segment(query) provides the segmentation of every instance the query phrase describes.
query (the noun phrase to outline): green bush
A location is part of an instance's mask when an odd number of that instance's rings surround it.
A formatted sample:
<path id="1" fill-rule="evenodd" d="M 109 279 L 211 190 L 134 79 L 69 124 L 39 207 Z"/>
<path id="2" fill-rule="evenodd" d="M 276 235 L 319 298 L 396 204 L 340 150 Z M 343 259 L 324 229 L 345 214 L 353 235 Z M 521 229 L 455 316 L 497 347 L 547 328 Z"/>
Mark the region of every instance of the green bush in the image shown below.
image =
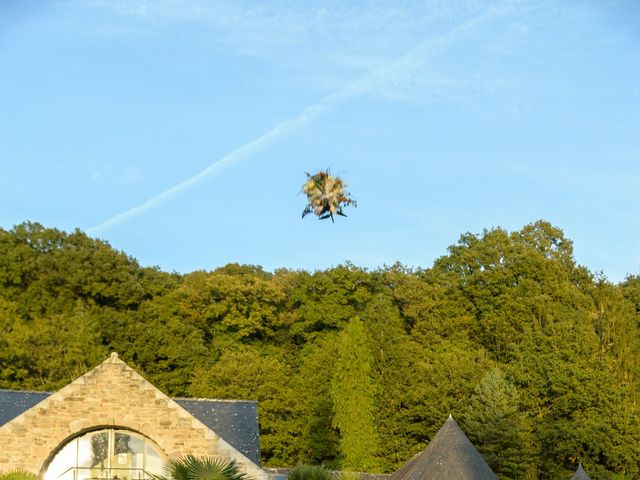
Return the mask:
<path id="1" fill-rule="evenodd" d="M 359 477 L 357 473 L 352 471 L 342 471 L 340 475 L 340 476 L 339 480 L 359 480 Z"/>
<path id="2" fill-rule="evenodd" d="M 250 477 L 239 471 L 237 466 L 234 460 L 228 461 L 211 457 L 197 457 L 190 454 L 180 458 L 170 460 L 165 467 L 165 476 L 154 476 L 155 480 L 250 480 Z"/>
<path id="3" fill-rule="evenodd" d="M 324 466 L 314 466 L 300 463 L 288 474 L 288 480 L 335 480 L 335 476 Z"/>

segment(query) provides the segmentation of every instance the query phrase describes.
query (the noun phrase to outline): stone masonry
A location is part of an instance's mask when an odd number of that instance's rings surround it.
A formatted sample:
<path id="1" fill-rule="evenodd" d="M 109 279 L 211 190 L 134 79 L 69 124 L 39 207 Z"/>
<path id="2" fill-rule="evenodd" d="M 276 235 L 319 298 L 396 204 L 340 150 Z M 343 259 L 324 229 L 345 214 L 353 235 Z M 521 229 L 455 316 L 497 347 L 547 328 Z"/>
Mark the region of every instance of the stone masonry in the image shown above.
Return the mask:
<path id="1" fill-rule="evenodd" d="M 247 458 L 118 358 L 115 352 L 110 357 L 95 368 L 17 417 L 0 427 L 0 472 L 21 468 L 42 475 L 48 463 L 62 445 L 78 435 L 91 430 L 112 427 L 129 429 L 148 437 L 158 445 L 170 459 L 188 454 L 199 456 L 215 456 L 229 460 L 235 459 L 241 470 L 256 480 L 267 480 L 267 473 Z"/>

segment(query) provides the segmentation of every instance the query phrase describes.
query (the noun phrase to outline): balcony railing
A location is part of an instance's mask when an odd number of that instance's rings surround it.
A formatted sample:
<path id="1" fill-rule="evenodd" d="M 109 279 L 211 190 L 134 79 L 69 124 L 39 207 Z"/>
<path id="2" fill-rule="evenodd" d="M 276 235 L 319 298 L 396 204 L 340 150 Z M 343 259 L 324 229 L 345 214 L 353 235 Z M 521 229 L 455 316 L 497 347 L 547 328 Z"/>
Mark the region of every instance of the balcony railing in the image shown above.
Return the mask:
<path id="1" fill-rule="evenodd" d="M 126 468 L 114 467 L 110 468 L 90 467 L 71 467 L 60 475 L 57 479 L 64 480 L 149 480 L 155 478 L 152 474 L 141 468 Z"/>

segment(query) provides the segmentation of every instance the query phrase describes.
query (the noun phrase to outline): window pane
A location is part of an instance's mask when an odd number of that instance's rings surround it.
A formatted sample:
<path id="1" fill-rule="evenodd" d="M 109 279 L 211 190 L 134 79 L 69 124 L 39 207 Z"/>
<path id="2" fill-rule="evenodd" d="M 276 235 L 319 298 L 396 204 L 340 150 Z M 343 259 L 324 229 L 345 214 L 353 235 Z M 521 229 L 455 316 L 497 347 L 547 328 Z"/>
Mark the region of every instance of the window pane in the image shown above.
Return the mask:
<path id="1" fill-rule="evenodd" d="M 44 476 L 44 480 L 73 480 L 73 470 L 76 465 L 77 445 L 78 442 L 76 438 L 66 445 L 63 449 L 58 452 L 50 464 Z"/>
<path id="2" fill-rule="evenodd" d="M 147 474 L 156 475 L 163 475 L 163 457 L 157 450 L 147 443 L 146 450 L 146 459 L 145 470 Z"/>
<path id="3" fill-rule="evenodd" d="M 103 479 L 108 477 L 108 459 L 109 437 L 108 432 L 102 431 L 103 432 L 91 433 L 79 438 L 78 463 L 78 480 L 91 478 L 96 479 Z"/>
<path id="4" fill-rule="evenodd" d="M 142 478 L 144 447 L 143 440 L 135 436 L 126 433 L 116 432 L 115 434 L 114 453 L 111 464 L 114 478 L 129 480 L 134 480 Z"/>
<path id="5" fill-rule="evenodd" d="M 143 469 L 144 465 L 144 443 L 142 439 L 137 437 L 131 437 L 130 443 L 131 453 L 131 467 L 137 469 Z"/>
<path id="6" fill-rule="evenodd" d="M 71 441 L 60 450 L 49 465 L 44 476 L 44 480 L 143 480 L 151 475 L 163 475 L 164 455 L 148 441 L 138 435 L 124 431 L 108 430 L 102 430 L 88 433 Z"/>

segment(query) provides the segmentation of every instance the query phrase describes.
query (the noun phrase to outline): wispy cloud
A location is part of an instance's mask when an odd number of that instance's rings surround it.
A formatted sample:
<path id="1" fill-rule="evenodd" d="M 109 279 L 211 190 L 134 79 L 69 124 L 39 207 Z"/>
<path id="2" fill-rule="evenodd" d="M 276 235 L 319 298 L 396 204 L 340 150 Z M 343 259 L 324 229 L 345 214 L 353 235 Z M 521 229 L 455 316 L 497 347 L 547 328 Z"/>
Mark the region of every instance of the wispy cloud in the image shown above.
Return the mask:
<path id="1" fill-rule="evenodd" d="M 405 2 L 401 6 L 396 2 L 380 2 L 361 4 L 338 1 L 312 2 L 299 2 L 284 0 L 258 3 L 251 1 L 231 0 L 91 0 L 89 5 L 121 14 L 153 26 L 162 26 L 169 22 L 181 21 L 197 23 L 226 32 L 225 38 L 237 47 L 263 50 L 286 45 L 313 42 L 321 37 L 330 45 L 338 44 L 344 46 L 344 41 L 348 40 L 348 46 L 356 43 L 369 44 L 385 37 L 386 41 L 392 43 L 417 31 L 424 33 L 424 28 L 436 26 L 455 15 L 462 22 L 461 16 L 472 16 L 482 10 L 477 2 L 463 1 L 431 0 L 427 2 Z"/>
<path id="2" fill-rule="evenodd" d="M 192 23 L 199 26 L 203 41 L 218 45 L 235 53 L 267 57 L 275 61 L 300 64 L 331 64 L 336 67 L 364 71 L 390 61 L 425 38 L 439 36 L 496 6 L 511 5 L 511 0 L 493 0 L 480 2 L 475 0 L 438 0 L 398 2 L 390 1 L 356 3 L 333 0 L 318 3 L 281 0 L 261 2 L 230 0 L 89 0 L 91 6 L 123 16 L 140 27 L 159 31 L 168 25 L 176 23 Z"/>
<path id="3" fill-rule="evenodd" d="M 235 54 L 257 56 L 285 69 L 290 80 L 326 91 L 338 90 L 354 78 L 383 69 L 401 55 L 426 39 L 439 40 L 453 30 L 491 12 L 499 12 L 504 22 L 488 22 L 438 50 L 436 55 L 428 56 L 408 65 L 409 70 L 398 67 L 373 93 L 389 101 L 399 101 L 417 104 L 438 101 L 474 101 L 479 97 L 491 97 L 496 104 L 515 111 L 523 100 L 542 90 L 550 80 L 545 78 L 527 79 L 526 75 L 516 75 L 512 64 L 524 61 L 521 50 L 527 45 L 542 11 L 554 8 L 548 0 L 451 0 L 352 2 L 333 0 L 316 3 L 281 0 L 259 3 L 242 0 L 90 0 L 89 6 L 124 17 L 125 21 L 112 26 L 117 36 L 125 26 L 161 35 L 173 24 L 192 24 L 203 47 L 219 48 Z"/>
<path id="4" fill-rule="evenodd" d="M 252 141 L 236 149 L 198 173 L 142 203 L 86 230 L 91 234 L 103 232 L 161 205 L 178 195 L 192 189 L 206 179 L 218 174 L 225 168 L 254 154 L 270 143 L 302 127 L 319 115 L 354 97 L 369 94 L 378 94 L 386 91 L 406 77 L 410 77 L 413 70 L 421 67 L 429 56 L 461 36 L 468 35 L 487 22 L 501 14 L 499 10 L 491 9 L 470 20 L 453 28 L 442 35 L 423 41 L 403 55 L 391 62 L 348 84 L 340 90 L 323 98 L 316 103 L 304 109 L 295 117 L 282 121 L 266 133 Z"/>

